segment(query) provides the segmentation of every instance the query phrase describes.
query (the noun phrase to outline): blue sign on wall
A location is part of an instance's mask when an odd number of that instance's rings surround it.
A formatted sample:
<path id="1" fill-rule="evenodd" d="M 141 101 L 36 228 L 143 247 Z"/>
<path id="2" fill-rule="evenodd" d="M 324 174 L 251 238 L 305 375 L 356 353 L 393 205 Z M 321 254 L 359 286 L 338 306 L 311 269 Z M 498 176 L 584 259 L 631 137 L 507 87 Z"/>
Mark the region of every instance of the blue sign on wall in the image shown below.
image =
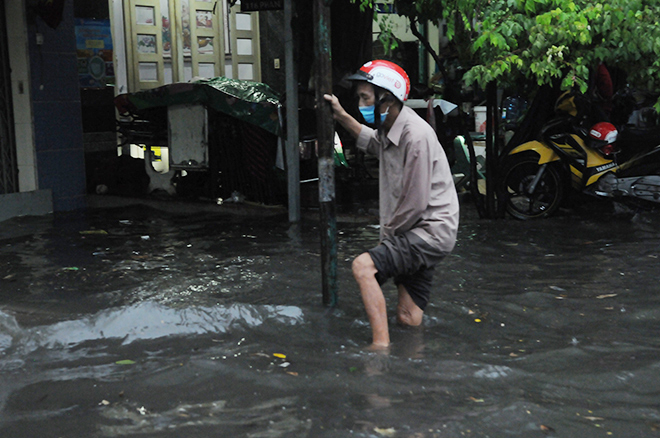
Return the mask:
<path id="1" fill-rule="evenodd" d="M 106 19 L 102 20 L 88 19 L 76 19 L 75 27 L 77 54 L 79 82 L 82 88 L 103 88 L 109 85 L 113 85 L 115 81 L 113 62 L 113 50 L 110 20 Z"/>

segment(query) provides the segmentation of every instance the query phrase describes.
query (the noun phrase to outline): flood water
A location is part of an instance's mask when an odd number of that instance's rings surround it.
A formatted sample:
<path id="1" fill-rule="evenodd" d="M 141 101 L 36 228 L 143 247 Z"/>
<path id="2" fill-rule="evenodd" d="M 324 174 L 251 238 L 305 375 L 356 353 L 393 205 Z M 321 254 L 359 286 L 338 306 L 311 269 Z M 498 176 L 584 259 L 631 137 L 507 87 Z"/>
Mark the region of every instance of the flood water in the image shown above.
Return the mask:
<path id="1" fill-rule="evenodd" d="M 165 212 L 140 206 L 15 219 L 0 223 L 0 436 L 5 437 L 472 437 L 660 437 L 660 297 L 657 277 L 660 252 L 660 213 L 629 215 L 586 208 L 536 222 L 479 219 L 472 204 L 464 203 L 457 248 L 437 269 L 436 283 L 421 330 L 402 329 L 391 323 L 392 345 L 390 353 L 366 352 L 371 333 L 349 266 L 354 257 L 377 242 L 378 232 L 371 220 L 339 224 L 339 305 L 332 310 L 322 305 L 319 231 L 313 220 L 291 229 L 285 217 L 251 218 L 208 212 Z M 390 284 L 385 287 L 390 313 L 394 310 L 396 289 Z"/>

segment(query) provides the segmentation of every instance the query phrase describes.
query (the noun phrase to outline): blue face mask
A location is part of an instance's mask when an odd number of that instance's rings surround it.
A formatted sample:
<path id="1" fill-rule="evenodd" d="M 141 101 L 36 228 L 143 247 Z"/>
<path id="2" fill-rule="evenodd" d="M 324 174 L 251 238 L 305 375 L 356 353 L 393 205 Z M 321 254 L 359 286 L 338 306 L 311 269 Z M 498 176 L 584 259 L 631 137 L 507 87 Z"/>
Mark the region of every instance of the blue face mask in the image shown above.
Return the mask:
<path id="1" fill-rule="evenodd" d="M 375 122 L 375 115 L 374 117 L 375 109 L 375 105 L 370 105 L 372 106 L 360 106 L 359 109 L 364 118 L 366 122 L 370 124 L 374 124 Z M 385 112 L 387 113 L 381 114 L 381 123 L 384 121 L 388 113 L 389 112 Z"/>

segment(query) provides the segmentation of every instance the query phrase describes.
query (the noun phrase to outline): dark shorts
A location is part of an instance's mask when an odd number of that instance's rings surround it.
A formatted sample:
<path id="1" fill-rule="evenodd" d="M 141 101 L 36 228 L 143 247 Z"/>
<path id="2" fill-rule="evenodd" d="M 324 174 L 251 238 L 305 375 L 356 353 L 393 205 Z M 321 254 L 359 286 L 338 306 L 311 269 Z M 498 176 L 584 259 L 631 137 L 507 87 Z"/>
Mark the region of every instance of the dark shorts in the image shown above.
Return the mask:
<path id="1" fill-rule="evenodd" d="M 446 254 L 436 249 L 414 233 L 408 231 L 407 233 L 384 240 L 380 245 L 368 251 L 377 269 L 376 278 L 381 286 L 388 278 L 393 278 L 395 285 L 403 285 L 417 306 L 424 310 L 429 300 L 435 265 L 441 261 Z"/>

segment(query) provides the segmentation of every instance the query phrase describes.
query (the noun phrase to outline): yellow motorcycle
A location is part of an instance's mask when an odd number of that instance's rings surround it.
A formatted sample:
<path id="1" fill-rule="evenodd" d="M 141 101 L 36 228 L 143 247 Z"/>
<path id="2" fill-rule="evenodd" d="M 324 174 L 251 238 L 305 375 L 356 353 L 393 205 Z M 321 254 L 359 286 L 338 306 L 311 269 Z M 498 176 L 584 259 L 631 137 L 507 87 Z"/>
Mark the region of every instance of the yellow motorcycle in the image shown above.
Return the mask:
<path id="1" fill-rule="evenodd" d="M 608 198 L 636 206 L 660 204 L 660 126 L 649 129 L 635 129 L 627 126 L 620 133 L 612 123 L 600 122 L 587 129 L 581 127 L 575 117 L 563 116 L 552 120 L 543 127 L 539 139 L 524 143 L 510 150 L 503 159 L 501 168 L 502 195 L 506 197 L 506 211 L 514 217 L 523 220 L 548 217 L 557 211 L 569 190 L 573 189 L 591 195 Z"/>

